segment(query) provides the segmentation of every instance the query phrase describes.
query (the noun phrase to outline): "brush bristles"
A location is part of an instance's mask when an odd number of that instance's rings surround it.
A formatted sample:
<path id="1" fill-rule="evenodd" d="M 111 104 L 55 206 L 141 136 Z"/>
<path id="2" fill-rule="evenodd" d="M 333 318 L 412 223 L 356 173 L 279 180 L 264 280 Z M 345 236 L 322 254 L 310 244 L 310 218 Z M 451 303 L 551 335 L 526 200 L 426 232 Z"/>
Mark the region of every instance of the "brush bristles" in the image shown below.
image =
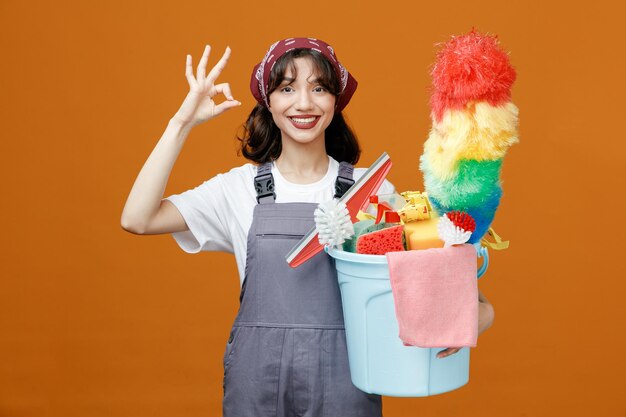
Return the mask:
<path id="1" fill-rule="evenodd" d="M 315 221 L 319 240 L 321 244 L 334 247 L 342 244 L 354 235 L 354 229 L 349 212 L 345 204 L 334 199 L 329 201 L 320 203 L 314 213 Z"/>
<path id="2" fill-rule="evenodd" d="M 465 231 L 473 232 L 476 228 L 476 224 L 473 218 L 465 212 L 456 210 L 446 213 L 446 217 L 451 220 L 454 225 Z"/>
<path id="3" fill-rule="evenodd" d="M 475 220 L 476 226 L 468 242 L 471 243 L 475 243 L 479 241 L 488 230 L 494 218 L 495 214 L 501 195 L 501 190 L 500 193 L 495 194 L 490 200 L 485 200 L 484 203 L 476 206 L 470 206 L 460 207 L 455 205 L 453 206 L 447 206 L 442 204 L 435 198 L 431 196 L 429 198 L 434 210 L 441 216 L 445 213 L 454 210 L 461 210 L 469 214 Z"/>
<path id="4" fill-rule="evenodd" d="M 443 215 L 440 219 L 437 225 L 440 238 L 444 241 L 446 247 L 453 245 L 460 244 L 467 242 L 472 234 L 472 231 L 465 230 L 460 227 L 455 225 L 453 221 L 446 215 Z"/>

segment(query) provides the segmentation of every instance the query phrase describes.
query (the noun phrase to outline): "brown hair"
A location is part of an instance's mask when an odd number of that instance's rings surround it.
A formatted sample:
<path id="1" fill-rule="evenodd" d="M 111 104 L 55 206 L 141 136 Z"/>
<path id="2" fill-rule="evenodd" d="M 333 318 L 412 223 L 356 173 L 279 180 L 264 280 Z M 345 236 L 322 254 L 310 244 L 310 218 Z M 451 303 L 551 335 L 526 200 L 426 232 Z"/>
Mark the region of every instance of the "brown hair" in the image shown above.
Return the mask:
<path id="1" fill-rule="evenodd" d="M 257 103 L 243 126 L 243 133 L 236 138 L 241 142 L 241 154 L 246 158 L 257 163 L 271 162 L 280 156 L 282 149 L 281 132 L 274 122 L 270 111 L 264 106 Z M 278 59 L 271 72 L 269 83 L 268 96 L 283 82 L 287 68 L 291 69 L 293 76 L 297 77 L 294 59 L 301 57 L 310 57 L 318 72 L 320 84 L 337 98 L 340 93 L 340 81 L 331 63 L 320 53 L 312 49 L 298 48 L 286 53 Z M 355 134 L 347 124 L 341 112 L 335 114 L 325 133 L 326 153 L 339 162 L 345 161 L 355 165 L 359 159 L 361 150 Z"/>

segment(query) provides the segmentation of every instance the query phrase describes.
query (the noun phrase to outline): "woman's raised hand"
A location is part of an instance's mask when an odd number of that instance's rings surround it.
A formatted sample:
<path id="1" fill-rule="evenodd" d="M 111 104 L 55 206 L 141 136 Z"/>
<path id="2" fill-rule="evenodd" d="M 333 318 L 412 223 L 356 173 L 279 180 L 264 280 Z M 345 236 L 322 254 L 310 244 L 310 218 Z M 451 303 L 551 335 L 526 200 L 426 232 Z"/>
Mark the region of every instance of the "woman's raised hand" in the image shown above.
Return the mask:
<path id="1" fill-rule="evenodd" d="M 217 78 L 223 70 L 230 55 L 230 48 L 227 47 L 222 57 L 206 76 L 205 74 L 211 46 L 207 45 L 198 65 L 196 76 L 194 79 L 192 67 L 192 59 L 191 55 L 187 55 L 186 60 L 186 70 L 185 74 L 189 84 L 190 90 L 183 103 L 173 118 L 187 125 L 194 126 L 204 122 L 218 115 L 231 108 L 241 105 L 241 103 L 233 98 L 229 84 L 225 83 L 215 84 Z M 219 104 L 215 103 L 214 98 L 219 94 L 223 94 L 226 100 Z"/>

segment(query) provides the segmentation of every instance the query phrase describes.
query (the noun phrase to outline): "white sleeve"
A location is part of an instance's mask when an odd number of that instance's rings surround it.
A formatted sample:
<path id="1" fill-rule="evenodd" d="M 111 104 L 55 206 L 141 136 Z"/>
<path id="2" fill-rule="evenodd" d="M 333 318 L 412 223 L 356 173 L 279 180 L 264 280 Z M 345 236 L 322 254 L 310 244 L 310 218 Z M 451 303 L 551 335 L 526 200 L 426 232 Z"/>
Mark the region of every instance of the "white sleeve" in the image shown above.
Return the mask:
<path id="1" fill-rule="evenodd" d="M 177 208 L 187 224 L 189 230 L 181 232 L 172 233 L 173 238 L 186 253 L 197 253 L 201 251 L 218 251 L 233 252 L 232 240 L 227 227 L 226 215 L 228 211 L 223 189 L 217 176 L 208 180 L 196 187 L 179 194 L 174 194 L 165 198 Z"/>

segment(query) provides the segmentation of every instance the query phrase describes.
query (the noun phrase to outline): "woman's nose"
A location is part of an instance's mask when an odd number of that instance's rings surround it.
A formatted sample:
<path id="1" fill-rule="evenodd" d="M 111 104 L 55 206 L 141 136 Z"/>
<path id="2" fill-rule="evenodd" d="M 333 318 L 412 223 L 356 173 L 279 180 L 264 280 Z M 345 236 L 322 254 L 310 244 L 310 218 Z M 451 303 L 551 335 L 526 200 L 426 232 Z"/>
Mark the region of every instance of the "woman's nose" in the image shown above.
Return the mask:
<path id="1" fill-rule="evenodd" d="M 296 104 L 296 108 L 299 110 L 308 110 L 312 108 L 313 103 L 311 95 L 309 91 L 304 91 L 299 93 L 297 99 Z"/>

